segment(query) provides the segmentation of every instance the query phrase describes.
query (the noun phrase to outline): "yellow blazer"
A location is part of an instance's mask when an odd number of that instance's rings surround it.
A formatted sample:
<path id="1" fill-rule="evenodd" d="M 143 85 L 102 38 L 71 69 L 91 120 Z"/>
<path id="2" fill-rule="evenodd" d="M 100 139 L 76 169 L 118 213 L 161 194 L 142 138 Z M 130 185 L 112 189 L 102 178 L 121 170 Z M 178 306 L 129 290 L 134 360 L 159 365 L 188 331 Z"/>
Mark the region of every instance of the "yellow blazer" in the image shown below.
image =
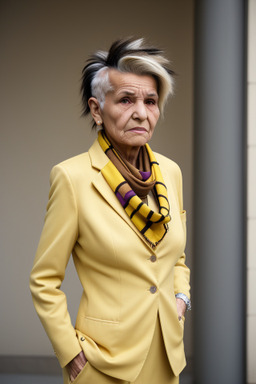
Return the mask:
<path id="1" fill-rule="evenodd" d="M 30 285 L 35 307 L 49 337 L 62 368 L 83 349 L 88 361 L 98 369 L 107 374 L 128 381 L 134 381 L 142 367 L 151 343 L 158 314 L 168 357 L 174 374 L 178 375 L 185 366 L 185 359 L 183 341 L 184 321 L 178 321 L 175 294 L 181 292 L 189 296 L 189 270 L 185 264 L 184 250 L 186 241 L 185 216 L 182 205 L 182 179 L 179 167 L 172 161 L 161 155 L 156 154 L 168 192 L 172 219 L 165 237 L 154 250 L 136 229 L 102 175 L 101 170 L 109 161 L 96 140 L 88 152 L 77 156 L 61 163 L 53 168 L 50 178 L 51 184 L 45 222 L 31 274 Z M 83 290 L 75 327 L 73 326 L 68 312 L 65 294 L 60 289 L 71 252 Z"/>

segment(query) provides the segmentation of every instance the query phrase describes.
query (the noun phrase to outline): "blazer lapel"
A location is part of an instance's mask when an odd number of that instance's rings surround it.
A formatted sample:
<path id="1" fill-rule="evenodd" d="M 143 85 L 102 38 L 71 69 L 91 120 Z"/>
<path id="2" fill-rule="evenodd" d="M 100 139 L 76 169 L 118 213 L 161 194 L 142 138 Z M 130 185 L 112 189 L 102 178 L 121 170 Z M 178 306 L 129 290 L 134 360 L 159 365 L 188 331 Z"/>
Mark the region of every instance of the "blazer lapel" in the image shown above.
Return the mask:
<path id="1" fill-rule="evenodd" d="M 110 160 L 105 154 L 99 144 L 97 138 L 89 150 L 89 154 L 91 161 L 92 167 L 97 169 L 100 171 L 97 175 L 92 181 L 93 185 L 107 202 L 116 212 L 131 228 L 147 246 L 151 249 L 150 245 L 143 236 L 137 229 L 130 219 L 118 200 L 102 174 L 101 171 L 107 164 Z"/>

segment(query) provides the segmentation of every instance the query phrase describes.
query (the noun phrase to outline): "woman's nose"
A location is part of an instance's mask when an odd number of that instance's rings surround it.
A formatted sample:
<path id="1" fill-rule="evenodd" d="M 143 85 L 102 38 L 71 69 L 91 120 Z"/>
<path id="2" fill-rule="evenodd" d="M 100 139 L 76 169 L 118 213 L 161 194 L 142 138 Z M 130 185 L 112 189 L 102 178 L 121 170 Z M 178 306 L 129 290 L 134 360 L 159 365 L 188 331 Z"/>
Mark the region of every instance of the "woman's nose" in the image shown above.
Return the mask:
<path id="1" fill-rule="evenodd" d="M 138 119 L 142 121 L 146 119 L 147 117 L 147 110 L 145 105 L 143 101 L 137 101 L 134 106 L 134 109 L 132 117 L 135 119 Z"/>

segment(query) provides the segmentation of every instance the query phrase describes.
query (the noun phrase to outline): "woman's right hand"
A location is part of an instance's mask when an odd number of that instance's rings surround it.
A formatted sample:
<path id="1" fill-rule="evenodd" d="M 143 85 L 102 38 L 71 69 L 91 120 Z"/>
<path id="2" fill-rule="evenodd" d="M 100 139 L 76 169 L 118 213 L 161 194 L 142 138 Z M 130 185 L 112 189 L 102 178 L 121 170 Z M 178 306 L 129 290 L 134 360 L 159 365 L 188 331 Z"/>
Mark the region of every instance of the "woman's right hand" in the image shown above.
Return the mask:
<path id="1" fill-rule="evenodd" d="M 87 360 L 85 356 L 83 351 L 81 351 L 77 356 L 68 363 L 67 367 L 68 373 L 71 381 L 72 383 L 84 367 L 87 362 Z"/>

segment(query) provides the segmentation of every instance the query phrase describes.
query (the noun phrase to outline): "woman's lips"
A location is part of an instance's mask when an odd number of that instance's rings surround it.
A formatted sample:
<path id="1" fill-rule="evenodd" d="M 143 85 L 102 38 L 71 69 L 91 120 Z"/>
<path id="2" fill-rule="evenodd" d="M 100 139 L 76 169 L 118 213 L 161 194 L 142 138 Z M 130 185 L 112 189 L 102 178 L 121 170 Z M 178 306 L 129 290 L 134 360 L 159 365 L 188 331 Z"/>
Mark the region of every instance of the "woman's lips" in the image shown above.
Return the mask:
<path id="1" fill-rule="evenodd" d="M 131 128 L 130 131 L 138 133 L 144 133 L 148 131 L 143 127 L 133 127 L 135 128 Z"/>

